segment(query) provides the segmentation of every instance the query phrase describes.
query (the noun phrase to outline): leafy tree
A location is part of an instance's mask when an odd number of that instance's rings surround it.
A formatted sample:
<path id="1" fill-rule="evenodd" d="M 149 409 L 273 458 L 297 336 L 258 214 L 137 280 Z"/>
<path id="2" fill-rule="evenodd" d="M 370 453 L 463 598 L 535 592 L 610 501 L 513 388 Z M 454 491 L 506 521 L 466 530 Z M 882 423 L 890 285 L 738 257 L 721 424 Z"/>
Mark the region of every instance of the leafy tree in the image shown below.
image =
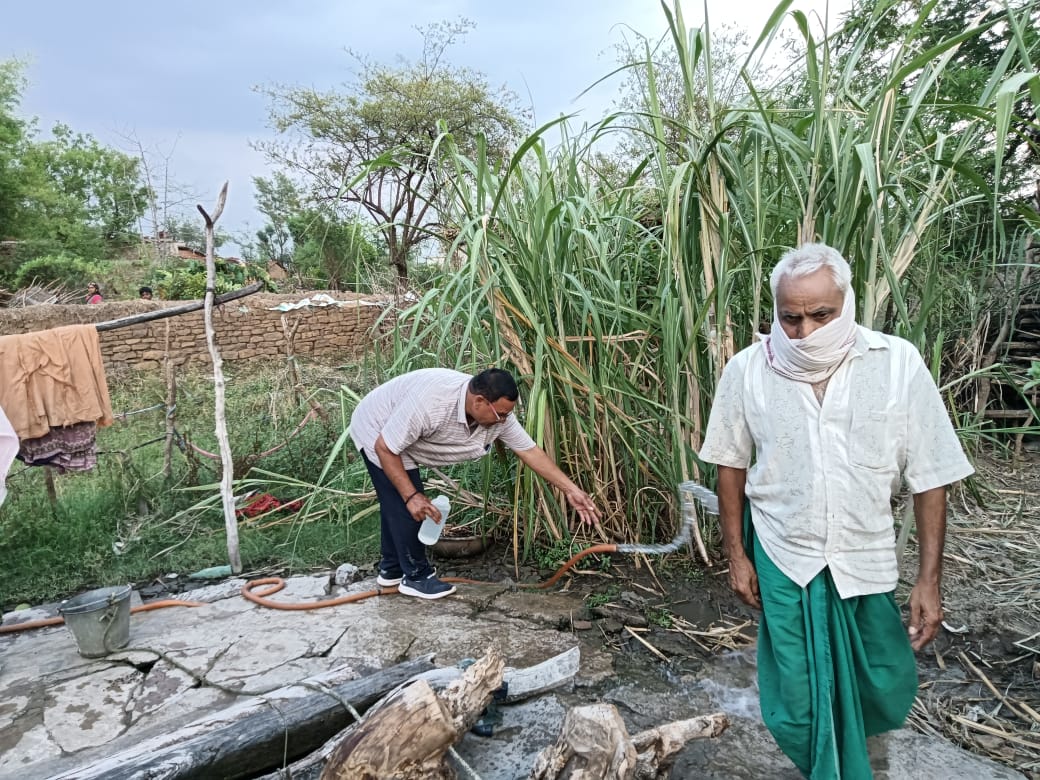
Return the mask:
<path id="1" fill-rule="evenodd" d="M 143 214 L 148 201 L 148 190 L 141 184 L 137 158 L 99 144 L 93 137 L 75 132 L 60 122 L 54 127 L 52 140 L 29 143 L 22 154 L 21 167 L 31 185 L 26 195 L 31 201 L 35 218 L 32 225 L 24 228 L 36 237 L 56 238 L 69 250 L 86 257 L 103 255 L 107 247 L 124 245 L 136 235 L 135 225 Z"/>
<path id="2" fill-rule="evenodd" d="M 293 259 L 293 235 L 289 225 L 290 220 L 300 213 L 302 207 L 300 195 L 295 185 L 284 172 L 276 171 L 271 179 L 254 176 L 253 181 L 256 192 L 257 209 L 268 218 L 268 222 L 256 235 L 262 257 L 266 260 L 273 260 L 290 271 Z"/>
<path id="3" fill-rule="evenodd" d="M 164 233 L 179 244 L 205 254 L 205 239 L 204 224 L 196 213 L 196 217 L 168 215 L 163 228 Z M 216 249 L 233 240 L 231 235 L 217 227 L 214 237 L 214 245 Z"/>
<path id="4" fill-rule="evenodd" d="M 256 236 L 262 259 L 275 261 L 288 271 L 294 273 L 301 284 L 332 289 L 360 289 L 364 283 L 371 287 L 373 280 L 386 265 L 385 255 L 372 240 L 372 227 L 356 219 L 342 219 L 334 212 L 307 204 L 294 183 L 284 172 L 277 171 L 270 180 L 259 176 L 254 179 L 258 209 L 269 219 Z"/>
<path id="5" fill-rule="evenodd" d="M 316 281 L 334 290 L 354 289 L 359 291 L 365 282 L 371 287 L 380 267 L 385 267 L 384 256 L 368 237 L 369 229 L 357 220 L 343 221 L 309 209 L 291 217 L 287 225 L 295 244 L 293 263 L 299 277 L 312 283 Z"/>
<path id="6" fill-rule="evenodd" d="M 24 183 L 19 164 L 27 131 L 26 122 L 15 115 L 24 83 L 21 64 L 16 61 L 0 62 L 0 240 L 13 237 L 18 233 L 18 223 L 23 197 Z"/>
<path id="7" fill-rule="evenodd" d="M 524 117 L 515 94 L 505 88 L 491 88 L 482 73 L 448 64 L 445 52 L 473 26 L 465 20 L 454 23 L 439 23 L 420 30 L 423 40 L 422 56 L 415 62 L 401 61 L 394 66 L 372 63 L 355 54 L 361 66 L 359 78 L 341 91 L 323 92 L 308 88 L 271 87 L 264 90 L 271 101 L 271 122 L 277 131 L 294 136 L 293 140 L 258 145 L 270 159 L 299 173 L 308 183 L 317 202 L 331 206 L 363 209 L 381 231 L 400 286 L 408 282 L 408 259 L 423 240 L 440 233 L 438 206 L 451 179 L 436 163 L 437 141 L 443 130 L 452 135 L 455 146 L 465 153 L 475 153 L 482 138 L 491 160 L 503 159 L 524 128 Z"/>
<path id="8" fill-rule="evenodd" d="M 202 260 L 177 260 L 166 267 L 155 269 L 147 283 L 160 298 L 171 300 L 193 300 L 203 298 L 206 290 L 206 265 Z M 216 290 L 218 294 L 235 290 L 255 281 L 264 281 L 266 290 L 275 290 L 274 285 L 265 268 L 257 265 L 233 263 L 221 258 L 216 258 Z"/>
<path id="9" fill-rule="evenodd" d="M 837 45 L 839 69 L 846 60 L 855 58 L 858 76 L 865 81 L 877 82 L 905 40 L 911 41 L 905 55 L 920 55 L 940 43 L 973 28 L 980 30 L 961 42 L 932 95 L 935 104 L 948 106 L 948 112 L 937 111 L 931 116 L 945 122 L 941 128 L 951 132 L 961 120 L 960 107 L 977 105 L 1003 60 L 1013 54 L 1018 61 L 1036 63 L 1040 54 L 1040 4 L 1032 0 L 1007 0 L 999 5 L 980 0 L 857 0 L 844 18 Z M 1020 189 L 1022 178 L 1029 180 L 1030 188 L 1040 163 L 1040 125 L 1037 121 L 1036 88 L 1018 90 L 1011 117 L 1011 132 L 1003 149 L 980 148 L 976 154 L 975 170 L 982 178 L 994 170 L 993 159 L 996 153 L 1002 154 L 1002 172 L 1007 176 L 1000 189 Z M 909 94 L 916 84 L 915 78 L 910 76 L 903 85 L 904 93 Z M 869 48 L 861 53 L 862 33 L 869 29 Z"/>

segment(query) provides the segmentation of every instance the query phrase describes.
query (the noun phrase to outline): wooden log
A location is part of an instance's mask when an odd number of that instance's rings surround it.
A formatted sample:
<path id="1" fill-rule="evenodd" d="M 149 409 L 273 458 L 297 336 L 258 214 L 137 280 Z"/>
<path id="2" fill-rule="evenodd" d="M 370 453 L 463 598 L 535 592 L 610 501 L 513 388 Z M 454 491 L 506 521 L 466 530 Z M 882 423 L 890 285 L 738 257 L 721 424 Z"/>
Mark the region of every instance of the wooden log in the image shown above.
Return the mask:
<path id="1" fill-rule="evenodd" d="M 108 331 L 146 322 L 175 316 L 203 309 L 206 301 L 201 300 L 174 307 L 155 310 L 95 324 L 96 330 L 100 332 Z M 216 296 L 213 303 L 221 304 L 260 292 L 264 287 L 264 282 L 256 282 L 246 287 Z"/>
<path id="2" fill-rule="evenodd" d="M 642 732 L 630 738 L 623 721 L 613 705 L 600 703 L 571 709 L 567 714 L 557 742 L 543 750 L 536 759 L 530 780 L 591 780 L 596 777 L 605 780 L 653 780 L 666 777 L 677 753 L 691 739 L 717 737 L 729 726 L 728 717 L 720 713 L 674 722 Z"/>
<path id="3" fill-rule="evenodd" d="M 360 712 L 410 678 L 432 668 L 431 656 L 424 656 L 359 679 L 327 687 L 331 694 L 321 690 L 318 684 L 306 681 L 257 697 L 252 697 L 216 714 L 199 720 L 179 730 L 144 741 L 128 749 L 82 768 L 56 776 L 52 780 L 173 780 L 203 777 L 221 778 L 227 780 L 251 777 L 309 753 L 345 727 L 353 719 L 344 706 L 344 700 Z"/>
<path id="4" fill-rule="evenodd" d="M 536 759 L 530 780 L 591 780 L 596 777 L 605 780 L 633 780 L 638 756 L 618 711 L 613 705 L 597 703 L 590 705 L 572 708 L 565 717 L 560 736 L 555 744 L 546 748 Z"/>
<path id="5" fill-rule="evenodd" d="M 499 652 L 493 648 L 438 695 L 426 680 L 418 680 L 397 692 L 371 711 L 343 740 L 332 753 L 321 775 L 321 780 L 448 780 L 455 777 L 455 771 L 446 761 L 447 751 L 472 727 L 491 700 L 493 693 L 502 685 L 504 662 Z"/>
<path id="6" fill-rule="evenodd" d="M 454 742 L 457 735 L 450 713 L 427 682 L 419 681 L 402 689 L 392 702 L 367 718 L 342 741 L 333 752 L 321 775 L 321 780 L 422 780 L 446 780 L 455 776 L 444 763 L 444 755 Z"/>
<path id="7" fill-rule="evenodd" d="M 520 701 L 559 687 L 571 681 L 577 673 L 580 659 L 580 649 L 576 647 L 531 667 L 516 668 L 506 667 L 501 680 L 508 686 L 508 695 L 503 699 L 505 703 Z M 318 780 L 326 762 L 347 734 L 339 734 L 317 750 L 293 763 L 288 768 L 265 775 L 256 780 Z M 456 666 L 437 668 L 418 675 L 416 680 L 423 680 L 436 690 L 442 690 L 463 676 L 463 670 Z M 376 704 L 369 712 L 371 717 L 381 708 L 381 704 Z M 353 730 L 355 726 L 348 726 L 348 730 Z"/>
<path id="8" fill-rule="evenodd" d="M 667 777 L 677 753 L 692 739 L 709 738 L 718 737 L 730 724 L 727 716 L 721 712 L 666 724 L 640 733 L 632 737 L 632 742 L 637 752 L 637 763 L 634 780 L 651 780 Z"/>

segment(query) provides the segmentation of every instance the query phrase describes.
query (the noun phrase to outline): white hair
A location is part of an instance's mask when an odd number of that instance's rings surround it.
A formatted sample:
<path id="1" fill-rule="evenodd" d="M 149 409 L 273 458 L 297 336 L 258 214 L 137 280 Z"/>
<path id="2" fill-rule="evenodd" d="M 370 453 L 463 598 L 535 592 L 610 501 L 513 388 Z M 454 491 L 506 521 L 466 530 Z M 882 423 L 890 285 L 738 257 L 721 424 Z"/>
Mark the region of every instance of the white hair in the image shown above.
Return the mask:
<path id="1" fill-rule="evenodd" d="M 822 268 L 828 268 L 839 291 L 845 293 L 851 281 L 851 269 L 848 263 L 836 249 L 821 243 L 806 243 L 785 253 L 772 271 L 770 277 L 770 284 L 774 300 L 776 300 L 779 283 L 783 277 L 796 278 L 811 274 Z"/>

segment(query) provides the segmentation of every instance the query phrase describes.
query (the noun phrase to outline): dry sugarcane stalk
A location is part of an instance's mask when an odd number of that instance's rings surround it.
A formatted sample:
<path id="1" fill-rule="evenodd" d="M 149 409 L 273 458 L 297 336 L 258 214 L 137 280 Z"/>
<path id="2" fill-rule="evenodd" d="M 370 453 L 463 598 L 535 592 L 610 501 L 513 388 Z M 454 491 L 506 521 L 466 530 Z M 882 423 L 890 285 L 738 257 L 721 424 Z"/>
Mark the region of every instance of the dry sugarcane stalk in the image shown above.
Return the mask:
<path id="1" fill-rule="evenodd" d="M 228 185 L 226 181 L 220 192 L 212 218 L 201 205 L 197 206 L 205 221 L 207 283 L 204 312 L 204 322 L 207 345 L 213 362 L 215 398 L 215 428 L 223 470 L 220 489 L 226 529 L 229 560 L 233 574 L 241 574 L 242 568 L 232 486 L 233 474 L 233 461 L 227 431 L 225 412 L 225 381 L 222 369 L 222 359 L 216 342 L 212 319 L 213 302 L 216 282 L 214 235 L 214 225 L 221 215 L 226 201 Z"/>

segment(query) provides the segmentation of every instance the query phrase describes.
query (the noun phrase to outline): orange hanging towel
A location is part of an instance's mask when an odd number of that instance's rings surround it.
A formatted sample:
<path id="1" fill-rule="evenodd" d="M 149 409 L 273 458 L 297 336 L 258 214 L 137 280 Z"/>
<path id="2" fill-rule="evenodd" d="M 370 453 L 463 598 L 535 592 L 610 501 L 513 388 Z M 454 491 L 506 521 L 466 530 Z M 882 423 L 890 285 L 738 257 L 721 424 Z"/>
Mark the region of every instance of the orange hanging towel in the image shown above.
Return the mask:
<path id="1" fill-rule="evenodd" d="M 104 427 L 113 423 L 112 408 L 103 366 L 98 332 L 93 325 L 71 325 L 37 332 L 0 337 L 0 404 L 21 440 L 41 438 L 53 429 L 88 422 Z"/>

